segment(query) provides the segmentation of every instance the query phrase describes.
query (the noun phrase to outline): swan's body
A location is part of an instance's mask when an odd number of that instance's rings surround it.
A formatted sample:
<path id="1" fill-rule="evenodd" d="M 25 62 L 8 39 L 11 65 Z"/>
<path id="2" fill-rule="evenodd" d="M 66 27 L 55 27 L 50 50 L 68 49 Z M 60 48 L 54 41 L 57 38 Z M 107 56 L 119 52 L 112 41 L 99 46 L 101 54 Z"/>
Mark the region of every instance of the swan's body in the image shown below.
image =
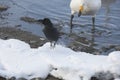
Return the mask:
<path id="1" fill-rule="evenodd" d="M 87 16 L 92 16 L 92 18 L 94 18 L 97 12 L 101 7 L 101 0 L 71 0 L 70 4 L 71 12 L 71 23 L 70 21 L 71 25 L 71 29 L 72 27 L 72 21 L 75 13 L 78 13 L 78 16 L 83 15 L 87 15 L 85 16 L 89 15 Z M 94 20 L 93 19 L 93 21 L 94 21 Z"/>

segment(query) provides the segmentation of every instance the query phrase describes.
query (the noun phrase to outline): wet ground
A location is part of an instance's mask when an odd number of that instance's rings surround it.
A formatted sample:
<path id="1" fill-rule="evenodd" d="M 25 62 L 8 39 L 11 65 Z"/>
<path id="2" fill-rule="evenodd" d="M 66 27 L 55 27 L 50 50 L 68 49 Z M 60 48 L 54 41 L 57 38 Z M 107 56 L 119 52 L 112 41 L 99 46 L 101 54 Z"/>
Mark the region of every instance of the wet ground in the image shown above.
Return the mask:
<path id="1" fill-rule="evenodd" d="M 36 48 L 43 45 L 43 44 L 47 42 L 47 41 L 42 31 L 43 27 L 44 28 L 42 24 L 36 21 L 39 19 L 42 19 L 46 17 L 51 19 L 51 20 L 56 28 L 60 31 L 61 37 L 58 42 L 58 44 L 60 44 L 70 48 L 74 50 L 75 51 L 83 51 L 88 52 L 92 54 L 103 54 L 105 55 L 115 50 L 120 50 L 120 24 L 119 26 L 120 18 L 120 0 L 102 0 L 102 7 L 96 16 L 96 21 L 95 28 L 92 27 L 91 21 L 91 17 L 86 17 L 82 16 L 79 18 L 76 16 L 75 16 L 73 24 L 74 25 L 72 34 L 69 34 L 70 24 L 69 26 L 70 16 L 70 12 L 69 5 L 70 1 L 68 0 L 20 0 L 0 0 L 0 38 L 4 39 L 8 39 L 12 38 L 21 40 L 27 42 L 25 43 L 29 43 L 32 48 Z M 53 80 L 53 77 L 48 77 L 48 80 Z M 53 4 L 54 2 L 54 6 Z"/>

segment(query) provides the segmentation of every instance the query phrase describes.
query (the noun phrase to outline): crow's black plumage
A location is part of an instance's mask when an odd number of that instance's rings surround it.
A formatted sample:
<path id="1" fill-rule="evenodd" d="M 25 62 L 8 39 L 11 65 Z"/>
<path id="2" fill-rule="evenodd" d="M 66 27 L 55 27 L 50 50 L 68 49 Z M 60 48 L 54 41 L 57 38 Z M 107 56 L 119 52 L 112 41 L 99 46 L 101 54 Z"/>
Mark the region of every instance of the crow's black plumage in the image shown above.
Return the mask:
<path id="1" fill-rule="evenodd" d="M 45 27 L 44 27 L 43 31 L 46 37 L 50 42 L 51 43 L 51 47 L 55 47 L 56 42 L 57 42 L 60 37 L 60 35 L 57 29 L 55 28 L 50 20 L 51 19 L 45 18 L 43 20 L 39 20 L 42 22 L 42 25 L 43 23 Z"/>

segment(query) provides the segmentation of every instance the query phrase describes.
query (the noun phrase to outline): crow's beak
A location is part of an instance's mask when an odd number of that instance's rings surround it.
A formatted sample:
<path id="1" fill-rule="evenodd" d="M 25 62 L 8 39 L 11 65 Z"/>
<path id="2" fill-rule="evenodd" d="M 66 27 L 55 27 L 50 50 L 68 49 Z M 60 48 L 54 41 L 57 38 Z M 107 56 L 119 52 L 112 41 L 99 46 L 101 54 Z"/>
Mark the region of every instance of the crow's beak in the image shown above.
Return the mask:
<path id="1" fill-rule="evenodd" d="M 40 19 L 36 21 L 39 21 L 37 22 L 43 23 L 43 19 Z"/>

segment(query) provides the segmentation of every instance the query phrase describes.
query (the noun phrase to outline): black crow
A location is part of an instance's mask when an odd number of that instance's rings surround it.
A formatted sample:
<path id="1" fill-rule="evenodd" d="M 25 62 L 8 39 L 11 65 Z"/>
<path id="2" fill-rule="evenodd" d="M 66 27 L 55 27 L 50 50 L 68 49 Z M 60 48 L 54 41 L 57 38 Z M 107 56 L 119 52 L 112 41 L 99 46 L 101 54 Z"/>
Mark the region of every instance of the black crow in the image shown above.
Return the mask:
<path id="1" fill-rule="evenodd" d="M 42 21 L 42 25 L 43 23 L 45 27 L 44 26 L 43 32 L 48 40 L 50 41 L 51 45 L 49 46 L 54 47 L 55 47 L 56 43 L 60 37 L 60 33 L 58 31 L 53 25 L 49 18 L 44 18 L 43 20 L 39 20 L 41 23 Z"/>

